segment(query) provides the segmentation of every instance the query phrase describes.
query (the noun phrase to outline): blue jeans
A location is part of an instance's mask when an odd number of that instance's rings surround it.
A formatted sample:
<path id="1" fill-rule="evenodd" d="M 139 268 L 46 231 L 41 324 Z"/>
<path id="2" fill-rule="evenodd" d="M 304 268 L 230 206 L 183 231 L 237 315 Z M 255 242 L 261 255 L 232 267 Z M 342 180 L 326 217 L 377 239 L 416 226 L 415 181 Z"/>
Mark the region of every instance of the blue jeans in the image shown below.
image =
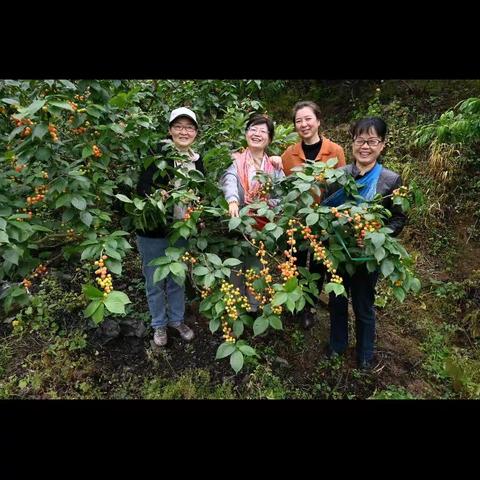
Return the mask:
<path id="1" fill-rule="evenodd" d="M 142 269 L 146 283 L 146 292 L 149 309 L 152 319 L 151 325 L 154 329 L 171 325 L 178 325 L 184 322 L 185 304 L 185 287 L 178 285 L 170 273 L 166 278 L 155 284 L 153 282 L 153 276 L 157 266 L 147 266 L 151 260 L 165 255 L 165 251 L 170 245 L 168 239 L 164 238 L 150 238 L 137 235 L 137 246 L 142 259 Z M 186 242 L 179 241 L 175 246 L 183 246 Z"/>
<path id="2" fill-rule="evenodd" d="M 374 307 L 375 295 L 375 288 L 379 273 L 377 271 L 369 273 L 364 264 L 351 276 L 345 272 L 338 273 L 343 277 L 344 285 L 347 295 L 351 295 L 353 308 L 355 315 L 356 347 L 357 362 L 369 362 L 373 359 L 375 336 L 375 324 L 376 320 Z M 341 296 L 336 297 L 332 292 L 329 299 L 330 319 L 330 348 L 337 353 L 343 353 L 348 345 L 348 298 Z"/>

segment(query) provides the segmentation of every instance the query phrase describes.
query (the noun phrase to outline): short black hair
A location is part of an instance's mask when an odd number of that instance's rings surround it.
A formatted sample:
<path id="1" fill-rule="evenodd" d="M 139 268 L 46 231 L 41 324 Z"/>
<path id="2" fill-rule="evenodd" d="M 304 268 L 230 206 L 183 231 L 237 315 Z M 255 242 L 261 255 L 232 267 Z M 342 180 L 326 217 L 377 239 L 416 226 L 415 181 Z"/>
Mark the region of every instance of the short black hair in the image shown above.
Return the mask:
<path id="1" fill-rule="evenodd" d="M 293 115 L 293 123 L 295 126 L 296 118 L 296 113 L 301 109 L 306 107 L 311 108 L 315 115 L 318 121 L 319 120 L 321 119 L 321 113 L 320 108 L 315 102 L 311 101 L 299 101 L 294 105 L 292 113 Z"/>
<path id="2" fill-rule="evenodd" d="M 275 128 L 272 120 L 268 116 L 260 114 L 254 114 L 250 116 L 250 117 L 246 125 L 245 132 L 252 126 L 266 124 L 268 130 L 269 138 L 270 142 L 273 141 Z"/>
<path id="3" fill-rule="evenodd" d="M 372 129 L 374 129 L 379 137 L 384 141 L 386 136 L 388 128 L 386 122 L 382 118 L 378 117 L 366 117 L 358 120 L 353 123 L 350 128 L 350 132 L 352 139 L 354 139 L 363 133 L 368 133 Z"/>

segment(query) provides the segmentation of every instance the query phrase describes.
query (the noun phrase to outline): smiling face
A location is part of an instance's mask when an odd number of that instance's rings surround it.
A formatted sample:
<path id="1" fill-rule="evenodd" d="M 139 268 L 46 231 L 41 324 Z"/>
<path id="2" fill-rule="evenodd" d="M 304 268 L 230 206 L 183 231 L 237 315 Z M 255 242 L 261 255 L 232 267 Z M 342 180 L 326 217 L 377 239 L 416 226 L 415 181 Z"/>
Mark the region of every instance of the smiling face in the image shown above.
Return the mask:
<path id="1" fill-rule="evenodd" d="M 305 107 L 298 110 L 295 114 L 295 128 L 297 132 L 305 143 L 310 145 L 318 142 L 320 139 L 319 135 L 320 121 L 316 116 L 312 108 L 308 107 Z"/>
<path id="2" fill-rule="evenodd" d="M 195 140 L 197 135 L 197 130 L 196 126 L 193 121 L 186 117 L 178 117 L 172 124 L 169 129 L 170 134 L 174 143 L 179 150 L 187 150 Z"/>
<path id="3" fill-rule="evenodd" d="M 354 139 L 352 146 L 352 151 L 357 167 L 362 170 L 368 169 L 373 167 L 385 146 L 384 140 L 379 136 L 375 128 L 371 127 L 368 131 L 358 135 Z"/>
<path id="4" fill-rule="evenodd" d="M 265 150 L 270 142 L 269 135 L 269 131 L 266 123 L 258 123 L 260 124 L 253 125 L 248 128 L 246 132 L 246 139 L 248 147 L 257 150 Z"/>

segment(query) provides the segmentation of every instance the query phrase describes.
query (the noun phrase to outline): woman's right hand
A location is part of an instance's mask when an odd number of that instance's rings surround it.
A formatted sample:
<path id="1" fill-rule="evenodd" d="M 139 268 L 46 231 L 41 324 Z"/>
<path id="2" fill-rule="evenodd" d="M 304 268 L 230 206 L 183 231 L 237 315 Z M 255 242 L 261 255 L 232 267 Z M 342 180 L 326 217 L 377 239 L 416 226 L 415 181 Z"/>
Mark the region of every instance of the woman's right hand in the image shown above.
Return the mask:
<path id="1" fill-rule="evenodd" d="M 239 213 L 238 202 L 230 202 L 229 205 L 229 213 L 232 218 L 235 217 L 239 217 Z"/>

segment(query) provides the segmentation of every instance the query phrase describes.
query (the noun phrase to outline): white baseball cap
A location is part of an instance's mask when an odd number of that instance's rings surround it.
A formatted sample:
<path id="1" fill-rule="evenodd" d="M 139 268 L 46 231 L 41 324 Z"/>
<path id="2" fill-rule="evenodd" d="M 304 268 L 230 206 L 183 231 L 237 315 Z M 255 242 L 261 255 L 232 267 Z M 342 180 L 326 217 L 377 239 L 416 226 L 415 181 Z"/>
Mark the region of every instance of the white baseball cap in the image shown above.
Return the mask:
<path id="1" fill-rule="evenodd" d="M 191 110 L 185 107 L 181 107 L 172 111 L 170 115 L 169 124 L 170 124 L 176 119 L 181 116 L 185 116 L 189 118 L 194 122 L 198 129 L 198 125 L 195 113 Z"/>

